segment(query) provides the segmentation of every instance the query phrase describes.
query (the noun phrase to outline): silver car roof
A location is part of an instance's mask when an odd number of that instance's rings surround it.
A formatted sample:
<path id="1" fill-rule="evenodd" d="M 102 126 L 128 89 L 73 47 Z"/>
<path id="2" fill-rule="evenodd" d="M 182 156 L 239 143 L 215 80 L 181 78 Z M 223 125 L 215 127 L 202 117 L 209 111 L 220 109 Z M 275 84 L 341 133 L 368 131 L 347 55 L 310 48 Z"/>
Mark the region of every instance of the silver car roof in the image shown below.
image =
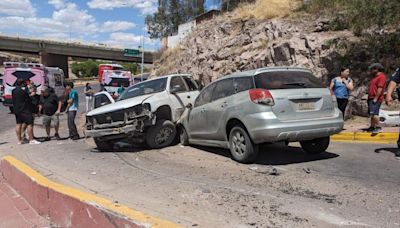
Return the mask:
<path id="1" fill-rule="evenodd" d="M 257 69 L 240 72 L 238 72 L 221 77 L 221 79 L 224 79 L 234 77 L 240 77 L 253 76 L 261 73 L 279 71 L 299 71 L 310 72 L 311 74 L 311 70 L 301 67 L 266 67 L 262 68 L 259 68 Z"/>

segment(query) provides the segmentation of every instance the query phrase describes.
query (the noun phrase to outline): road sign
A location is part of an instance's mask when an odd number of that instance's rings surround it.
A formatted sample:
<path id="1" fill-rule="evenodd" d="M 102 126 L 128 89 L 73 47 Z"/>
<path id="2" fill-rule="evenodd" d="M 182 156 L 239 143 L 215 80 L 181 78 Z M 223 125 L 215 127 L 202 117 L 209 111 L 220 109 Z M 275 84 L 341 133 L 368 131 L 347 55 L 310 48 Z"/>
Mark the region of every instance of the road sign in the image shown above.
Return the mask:
<path id="1" fill-rule="evenodd" d="M 127 57 L 138 57 L 140 55 L 140 51 L 135 49 L 124 49 L 124 56 Z"/>

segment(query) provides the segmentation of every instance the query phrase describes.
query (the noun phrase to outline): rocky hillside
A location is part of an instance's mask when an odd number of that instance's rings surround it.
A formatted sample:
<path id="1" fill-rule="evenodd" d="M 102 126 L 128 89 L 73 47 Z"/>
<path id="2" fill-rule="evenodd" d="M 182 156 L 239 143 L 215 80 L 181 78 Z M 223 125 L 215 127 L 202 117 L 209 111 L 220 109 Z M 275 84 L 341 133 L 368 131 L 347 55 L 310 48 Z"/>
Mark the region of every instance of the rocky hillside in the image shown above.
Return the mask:
<path id="1" fill-rule="evenodd" d="M 224 15 L 202 24 L 176 48 L 165 51 L 162 56 L 154 65 L 153 75 L 162 75 L 170 73 L 191 73 L 205 84 L 222 76 L 235 72 L 269 66 L 300 66 L 310 68 L 318 78 L 328 85 L 330 79 L 338 74 L 341 65 L 349 65 L 352 70 L 352 75 L 357 85 L 352 97 L 348 117 L 352 114 L 361 115 L 367 115 L 364 97 L 369 76 L 366 70 L 370 63 L 380 61 L 389 67 L 394 67 L 394 63 L 399 60 L 395 53 L 388 52 L 376 54 L 370 44 L 366 43 L 347 30 L 339 31 L 331 31 L 333 21 L 326 19 L 312 19 L 306 16 L 295 19 L 290 18 L 283 19 L 259 20 L 251 19 L 245 20 L 235 19 L 230 15 Z"/>

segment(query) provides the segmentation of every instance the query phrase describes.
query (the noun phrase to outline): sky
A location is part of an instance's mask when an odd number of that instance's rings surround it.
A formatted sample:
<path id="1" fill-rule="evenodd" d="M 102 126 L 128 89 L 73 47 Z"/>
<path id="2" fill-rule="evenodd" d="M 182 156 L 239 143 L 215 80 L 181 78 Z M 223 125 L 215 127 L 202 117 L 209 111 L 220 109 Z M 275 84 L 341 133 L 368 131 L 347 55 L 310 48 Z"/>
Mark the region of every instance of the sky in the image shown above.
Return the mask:
<path id="1" fill-rule="evenodd" d="M 137 49 L 141 42 L 141 37 L 145 35 L 145 50 L 158 50 L 160 46 L 160 41 L 149 39 L 144 22 L 145 15 L 154 13 L 157 9 L 157 4 L 158 0 L 90 0 L 86 1 L 80 0 L 0 0 L 0 34 L 3 35 L 55 40 L 70 42 L 79 42 L 89 44 L 97 44 L 115 47 Z M 211 8 L 215 0 L 208 0 L 206 5 Z"/>

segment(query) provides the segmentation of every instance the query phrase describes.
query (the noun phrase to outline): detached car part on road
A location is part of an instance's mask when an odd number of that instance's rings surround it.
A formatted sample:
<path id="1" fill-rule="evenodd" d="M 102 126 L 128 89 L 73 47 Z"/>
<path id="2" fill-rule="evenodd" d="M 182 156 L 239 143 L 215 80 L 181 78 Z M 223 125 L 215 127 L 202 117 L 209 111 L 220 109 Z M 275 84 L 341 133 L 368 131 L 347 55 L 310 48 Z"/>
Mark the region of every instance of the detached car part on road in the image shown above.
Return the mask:
<path id="1" fill-rule="evenodd" d="M 228 75 L 210 84 L 202 90 L 192 106 L 190 103 L 178 123 L 181 144 L 186 145 L 193 144 L 220 147 L 230 149 L 232 157 L 239 162 L 248 163 L 254 161 L 258 154 L 259 144 L 266 143 L 299 141 L 302 147 L 306 152 L 314 154 L 323 152 L 328 148 L 330 140 L 329 136 L 340 132 L 344 124 L 342 115 L 337 106 L 336 98 L 330 94 L 329 89 L 322 85 L 318 79 L 309 70 L 301 68 L 264 68 L 255 70 Z"/>
<path id="2" fill-rule="evenodd" d="M 195 80 L 189 75 L 184 74 L 180 74 L 161 77 L 136 84 L 126 89 L 116 102 L 107 92 L 101 92 L 94 95 L 94 110 L 90 111 L 86 116 L 86 135 L 93 137 L 97 146 L 100 151 L 111 151 L 115 142 L 125 140 L 131 143 L 141 143 L 145 142 L 150 148 L 161 148 L 171 145 L 176 137 L 177 133 L 175 124 L 184 111 L 186 105 L 193 102 L 196 97 L 199 93 L 199 88 Z"/>

